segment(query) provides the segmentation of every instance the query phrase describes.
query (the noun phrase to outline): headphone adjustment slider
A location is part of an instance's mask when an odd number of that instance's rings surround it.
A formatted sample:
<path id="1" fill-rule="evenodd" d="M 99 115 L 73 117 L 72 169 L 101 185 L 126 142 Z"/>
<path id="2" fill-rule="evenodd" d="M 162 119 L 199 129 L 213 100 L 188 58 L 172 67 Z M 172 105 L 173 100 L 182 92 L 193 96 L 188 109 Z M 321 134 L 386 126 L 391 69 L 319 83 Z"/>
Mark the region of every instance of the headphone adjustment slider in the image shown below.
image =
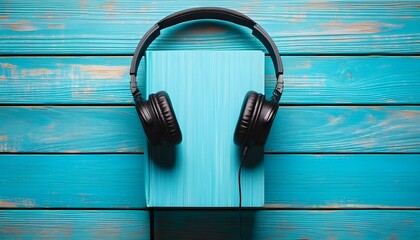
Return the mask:
<path id="1" fill-rule="evenodd" d="M 277 101 L 278 103 L 282 95 L 284 86 L 284 78 L 283 74 L 280 74 L 278 77 L 276 86 L 274 91 L 273 92 L 273 100 Z"/>

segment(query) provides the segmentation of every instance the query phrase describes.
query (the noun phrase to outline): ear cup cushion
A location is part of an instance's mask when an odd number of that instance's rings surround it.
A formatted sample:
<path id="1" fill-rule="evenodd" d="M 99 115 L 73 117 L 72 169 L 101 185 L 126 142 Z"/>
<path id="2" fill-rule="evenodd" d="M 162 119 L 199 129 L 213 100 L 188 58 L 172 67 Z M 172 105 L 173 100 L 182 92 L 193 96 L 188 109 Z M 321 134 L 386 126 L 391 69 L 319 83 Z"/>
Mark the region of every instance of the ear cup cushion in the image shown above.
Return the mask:
<path id="1" fill-rule="evenodd" d="M 268 101 L 264 99 L 258 119 L 255 121 L 257 122 L 255 128 L 253 138 L 255 141 L 254 140 L 254 144 L 260 146 L 264 146 L 267 140 L 272 126 L 279 107 L 278 102 L 274 101 Z"/>
<path id="2" fill-rule="evenodd" d="M 159 145 L 160 143 L 160 125 L 154 110 L 153 109 L 150 101 L 143 101 L 145 102 L 136 101 L 136 109 L 144 130 L 149 142 L 152 146 Z"/>
<path id="3" fill-rule="evenodd" d="M 243 103 L 241 111 L 235 131 L 234 136 L 234 143 L 238 145 L 243 146 L 248 144 L 252 144 L 253 133 L 255 126 L 260 110 L 263 98 L 265 97 L 263 95 L 253 91 L 249 91 L 246 95 Z"/>
<path id="4" fill-rule="evenodd" d="M 161 139 L 161 145 L 174 145 L 179 144 L 182 140 L 182 134 L 179 125 L 168 94 L 164 91 L 160 91 L 153 96 L 149 97 L 149 100 L 152 100 L 154 104 L 158 114 L 161 125 L 162 135 L 165 136 L 164 139 Z"/>

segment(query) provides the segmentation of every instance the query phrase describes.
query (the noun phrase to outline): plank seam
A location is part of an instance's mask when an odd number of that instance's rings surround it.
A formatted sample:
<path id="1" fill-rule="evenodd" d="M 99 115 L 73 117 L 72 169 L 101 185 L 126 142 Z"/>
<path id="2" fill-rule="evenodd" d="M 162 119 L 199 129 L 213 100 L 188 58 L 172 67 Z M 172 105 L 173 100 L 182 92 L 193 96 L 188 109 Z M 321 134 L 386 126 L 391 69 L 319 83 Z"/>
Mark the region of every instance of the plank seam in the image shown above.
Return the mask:
<path id="1" fill-rule="evenodd" d="M 358 107 L 363 106 L 367 107 L 396 106 L 400 107 L 409 106 L 420 106 L 420 103 L 385 103 L 371 104 L 367 104 L 359 103 L 361 104 L 343 103 L 307 103 L 309 104 L 301 103 L 297 104 L 291 103 L 279 103 L 279 107 L 285 106 L 286 107 L 306 106 L 321 107 Z M 119 107 L 123 106 L 130 107 L 134 107 L 134 103 L 112 103 L 82 104 L 84 103 L 78 104 L 22 104 L 18 103 L 14 104 L 8 103 L 0 103 L 0 107 L 77 107 L 81 106 L 96 107 Z"/>
<path id="2" fill-rule="evenodd" d="M 341 151 L 335 152 L 272 152 L 268 151 L 263 154 L 270 155 L 283 155 L 287 154 L 292 155 L 306 154 L 313 155 L 356 155 L 354 154 L 361 155 L 372 155 L 376 154 L 381 155 L 408 155 L 412 154 L 413 155 L 420 154 L 420 152 L 339 152 Z M 144 155 L 144 152 L 0 152 L 0 155 Z"/>
<path id="3" fill-rule="evenodd" d="M 155 211 L 234 211 L 238 211 L 239 207 L 164 207 L 142 208 L 88 208 L 90 207 L 82 208 L 66 207 L 52 208 L 44 207 L 28 208 L 20 207 L 14 208 L 0 207 L 0 210 L 8 210 L 15 211 L 19 210 L 34 211 L 61 211 L 65 210 L 70 211 L 78 210 L 83 211 L 150 211 L 148 212 Z M 355 210 L 403 210 L 416 211 L 420 210 L 420 207 L 363 207 L 359 208 L 339 207 L 242 207 L 240 211 L 259 211 L 270 210 L 293 211 L 305 210 L 314 211 L 334 211 L 338 210 L 342 211 Z"/>
<path id="4" fill-rule="evenodd" d="M 420 52 L 406 53 L 378 52 L 353 53 L 321 53 L 323 52 L 317 53 L 312 53 L 308 52 L 308 53 L 302 52 L 304 53 L 280 53 L 281 56 L 327 56 L 325 57 L 332 56 L 420 56 Z M 127 54 L 115 53 L 117 54 L 108 53 L 100 54 L 102 53 L 94 54 L 72 53 L 65 53 L 55 54 L 51 53 L 39 54 L 33 53 L 35 54 L 26 53 L 28 54 L 13 53 L 8 54 L 0 54 L 0 57 L 59 57 L 61 56 L 66 57 L 70 56 L 81 57 L 85 56 L 87 57 L 102 56 L 106 57 L 107 56 L 113 57 L 117 56 L 126 57 L 132 57 L 134 54 Z M 265 56 L 269 56 L 269 54 L 265 52 Z M 260 50 L 259 48 L 254 50 Z M 170 49 L 167 50 L 170 51 Z"/>

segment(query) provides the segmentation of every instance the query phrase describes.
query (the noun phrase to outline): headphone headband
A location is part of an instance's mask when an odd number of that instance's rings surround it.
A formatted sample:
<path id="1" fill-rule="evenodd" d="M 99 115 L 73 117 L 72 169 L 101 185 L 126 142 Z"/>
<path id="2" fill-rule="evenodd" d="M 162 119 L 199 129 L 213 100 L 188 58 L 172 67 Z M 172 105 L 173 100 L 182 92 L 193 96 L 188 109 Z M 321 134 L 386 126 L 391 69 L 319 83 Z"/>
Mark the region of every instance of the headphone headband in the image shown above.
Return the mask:
<path id="1" fill-rule="evenodd" d="M 282 61 L 277 48 L 273 40 L 263 28 L 250 18 L 243 14 L 229 9 L 221 8 L 193 8 L 181 11 L 172 14 L 164 18 L 157 23 L 150 29 L 146 33 L 138 44 L 132 59 L 130 71 L 131 79 L 130 85 L 131 91 L 134 97 L 142 97 L 137 86 L 136 78 L 138 66 L 148 47 L 160 34 L 160 30 L 181 23 L 194 20 L 205 19 L 216 19 L 230 22 L 250 28 L 252 30 L 252 34 L 262 43 L 268 51 L 274 65 L 276 74 L 277 82 L 272 98 L 275 101 L 279 102 L 283 89 L 283 68 Z"/>

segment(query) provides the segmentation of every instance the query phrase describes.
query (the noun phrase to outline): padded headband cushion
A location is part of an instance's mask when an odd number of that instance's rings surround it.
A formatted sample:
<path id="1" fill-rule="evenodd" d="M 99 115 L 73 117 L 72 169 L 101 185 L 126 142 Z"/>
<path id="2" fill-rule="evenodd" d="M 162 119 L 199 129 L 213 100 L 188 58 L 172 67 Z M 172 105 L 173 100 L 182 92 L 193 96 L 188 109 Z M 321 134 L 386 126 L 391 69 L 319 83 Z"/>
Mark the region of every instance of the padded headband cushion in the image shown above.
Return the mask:
<path id="1" fill-rule="evenodd" d="M 165 91 L 161 91 L 150 97 L 150 100 L 157 104 L 157 110 L 159 117 L 159 121 L 162 125 L 161 129 L 162 133 L 161 141 L 161 145 L 172 145 L 179 144 L 182 140 L 182 134 L 171 103 L 170 99 L 168 95 Z"/>

